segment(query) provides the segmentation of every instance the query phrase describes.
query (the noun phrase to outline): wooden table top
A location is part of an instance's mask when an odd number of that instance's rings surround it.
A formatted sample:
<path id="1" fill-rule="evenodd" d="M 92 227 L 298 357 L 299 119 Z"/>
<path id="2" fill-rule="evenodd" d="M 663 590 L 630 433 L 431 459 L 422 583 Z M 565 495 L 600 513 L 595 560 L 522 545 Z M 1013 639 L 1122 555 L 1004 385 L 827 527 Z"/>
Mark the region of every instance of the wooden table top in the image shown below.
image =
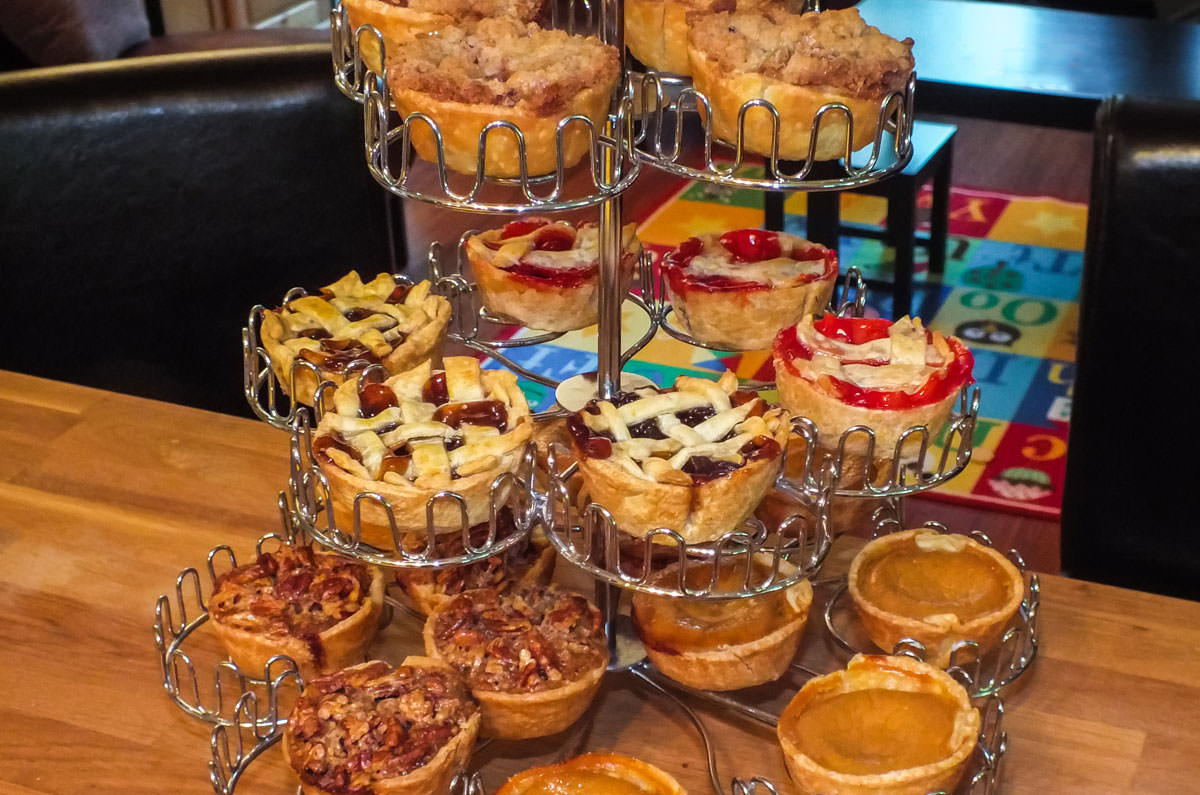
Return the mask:
<path id="1" fill-rule="evenodd" d="M 1098 102 L 1117 94 L 1174 99 L 1200 99 L 1200 25 L 994 2 L 962 2 L 958 0 L 863 0 L 857 5 L 866 21 L 896 38 L 913 37 L 918 82 L 916 110 L 1090 130 Z"/>
<path id="2" fill-rule="evenodd" d="M 287 437 L 262 423 L 0 371 L 0 678 L 5 696 L 0 711 L 0 793 L 209 793 L 208 773 L 210 729 L 182 713 L 164 694 L 152 633 L 153 605 L 185 566 L 203 564 L 208 549 L 225 542 L 247 555 L 257 537 L 278 527 L 277 497 L 287 478 Z M 1001 791 L 1013 793 L 1136 793 L 1200 791 L 1200 604 L 1042 575 L 1041 650 L 1035 663 L 1005 695 L 1009 750 L 1003 765 Z M 616 748 L 667 768 L 693 793 L 709 792 L 698 739 L 682 714 L 634 686 L 626 675 L 607 684 L 589 731 L 579 737 L 490 746 L 479 755 L 490 790 L 513 771 L 553 757 L 572 740 L 589 749 Z M 785 781 L 772 732 L 706 708 L 699 711 L 714 734 L 722 777 L 764 775 Z M 288 773 L 272 747 L 253 767 L 238 793 L 293 793 Z M 384 657 L 416 650 L 414 630 L 397 620 L 374 651 Z M 820 656 L 820 622 L 813 620 L 806 644 Z M 830 655 L 826 670 L 842 664 Z"/>

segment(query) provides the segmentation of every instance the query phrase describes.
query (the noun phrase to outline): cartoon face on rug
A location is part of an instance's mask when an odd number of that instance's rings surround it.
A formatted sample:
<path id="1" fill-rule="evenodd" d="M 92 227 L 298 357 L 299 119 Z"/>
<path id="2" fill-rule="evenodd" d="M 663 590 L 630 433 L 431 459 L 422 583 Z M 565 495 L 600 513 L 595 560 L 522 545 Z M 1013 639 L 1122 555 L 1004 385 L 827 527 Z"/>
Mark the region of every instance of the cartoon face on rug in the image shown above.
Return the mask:
<path id="1" fill-rule="evenodd" d="M 1011 347 L 1021 336 L 1021 331 L 1015 326 L 993 320 L 976 320 L 963 323 L 956 327 L 954 334 L 969 343 L 994 345 L 1006 347 Z"/>

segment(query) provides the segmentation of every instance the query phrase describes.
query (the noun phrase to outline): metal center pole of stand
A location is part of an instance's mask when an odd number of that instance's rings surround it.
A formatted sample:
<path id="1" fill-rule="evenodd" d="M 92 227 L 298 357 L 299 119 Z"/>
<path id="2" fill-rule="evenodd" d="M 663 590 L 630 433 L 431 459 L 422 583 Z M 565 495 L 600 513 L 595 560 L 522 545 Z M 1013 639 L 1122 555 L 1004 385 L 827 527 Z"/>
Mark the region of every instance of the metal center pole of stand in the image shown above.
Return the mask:
<path id="1" fill-rule="evenodd" d="M 622 253 L 622 198 L 618 195 L 603 202 L 600 208 L 599 272 L 600 292 L 598 305 L 597 394 L 600 399 L 611 399 L 620 391 L 621 361 L 621 308 L 624 296 L 621 289 L 620 266 Z M 600 7 L 600 37 L 608 44 L 614 46 L 621 55 L 622 67 L 626 66 L 623 30 L 623 3 L 618 0 L 602 0 Z M 615 185 L 617 173 L 621 166 L 623 131 L 618 128 L 615 116 L 610 136 L 615 146 L 602 148 L 602 175 L 606 185 Z M 620 80 L 614 91 L 613 100 L 620 103 L 624 90 L 624 80 Z"/>

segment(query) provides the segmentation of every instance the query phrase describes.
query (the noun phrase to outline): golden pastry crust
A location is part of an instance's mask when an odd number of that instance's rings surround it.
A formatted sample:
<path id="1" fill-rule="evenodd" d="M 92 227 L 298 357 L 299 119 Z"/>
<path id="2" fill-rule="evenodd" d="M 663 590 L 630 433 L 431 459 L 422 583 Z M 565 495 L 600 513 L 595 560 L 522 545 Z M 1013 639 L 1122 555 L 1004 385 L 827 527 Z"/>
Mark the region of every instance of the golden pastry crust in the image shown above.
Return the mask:
<path id="1" fill-rule="evenodd" d="M 627 0 L 624 7 L 625 25 L 625 43 L 630 52 L 643 64 L 658 71 L 686 76 L 692 74 L 687 49 L 688 16 L 776 6 L 782 8 L 785 4 L 771 0 L 678 0 Z"/>
<path id="2" fill-rule="evenodd" d="M 510 17 L 523 21 L 533 21 L 542 10 L 543 0 L 406 0 L 396 3 L 385 0 L 342 0 L 351 31 L 357 31 L 362 25 L 373 25 L 380 33 L 386 48 L 390 49 L 391 43 L 409 40 L 457 23 L 487 17 Z M 378 42 L 374 36 L 365 35 L 360 39 L 356 38 L 362 51 L 362 57 L 367 66 L 380 75 L 382 71 Z"/>
<path id="3" fill-rule="evenodd" d="M 728 350 L 768 350 L 778 332 L 807 315 L 823 311 L 828 305 L 839 273 L 836 253 L 820 245 L 790 234 L 754 229 L 745 229 L 693 237 L 666 254 L 661 262 L 671 303 L 681 327 L 701 342 Z"/>
<path id="4" fill-rule="evenodd" d="M 641 538 L 659 527 L 674 530 L 689 544 L 713 541 L 742 523 L 773 484 L 782 466 L 782 451 L 790 431 L 789 415 L 780 409 L 770 409 L 754 394 L 737 392 L 737 378 L 727 371 L 718 382 L 680 375 L 674 389 L 640 398 L 631 392 L 617 398 L 620 408 L 608 401 L 597 401 L 568 419 L 584 492 L 610 512 L 620 530 Z M 704 412 L 695 426 L 670 420 L 694 409 Z M 661 427 L 670 421 L 669 434 Z"/>
<path id="5" fill-rule="evenodd" d="M 983 654 L 994 647 L 1020 607 L 1025 591 L 1023 574 L 1004 555 L 961 534 L 942 534 L 931 529 L 918 529 L 886 534 L 866 544 L 855 557 L 849 571 L 848 588 L 861 622 L 875 645 L 890 652 L 901 639 L 912 638 L 925 645 L 927 661 L 943 669 L 949 665 L 952 647 L 962 641 L 977 641 Z M 942 572 L 915 568 L 909 557 L 935 558 Z M 959 569 L 972 562 L 971 575 L 952 576 L 956 561 Z M 894 562 L 890 574 L 881 572 L 880 565 L 889 556 Z M 899 597 L 895 605 L 880 603 L 880 593 L 885 600 L 890 593 Z M 912 602 L 910 611 L 900 609 L 904 602 Z"/>
<path id="6" fill-rule="evenodd" d="M 518 587 L 502 594 L 493 589 L 469 590 L 445 602 L 430 615 L 423 630 L 427 654 L 442 659 L 462 672 L 482 710 L 482 735 L 502 739 L 525 739 L 548 736 L 564 730 L 584 713 L 598 690 L 610 658 L 601 615 L 584 597 L 552 587 Z"/>
<path id="7" fill-rule="evenodd" d="M 447 489 L 463 497 L 469 526 L 489 521 L 492 486 L 498 476 L 518 469 L 532 425 L 528 404 L 511 371 L 482 370 L 474 357 L 446 357 L 444 371 L 433 371 L 428 362 L 389 378 L 381 384 L 348 381 L 338 388 L 332 403 L 314 433 L 313 456 L 329 485 L 335 521 L 345 532 L 352 532 L 356 497 L 365 493 L 379 494 L 388 501 L 398 532 L 425 532 L 428 500 Z M 360 501 L 362 541 L 381 548 L 396 549 L 387 510 L 373 500 Z M 438 533 L 462 532 L 462 512 L 452 500 L 438 501 L 432 520 Z M 439 395 L 427 392 L 440 381 Z"/>
<path id="8" fill-rule="evenodd" d="M 343 384 L 347 366 L 355 359 L 382 364 L 388 372 L 400 372 L 428 360 L 439 364 L 451 314 L 449 302 L 442 296 L 431 294 L 431 284 L 426 280 L 407 287 L 390 274 L 378 274 L 371 282 L 363 283 L 355 270 L 324 288 L 317 294 L 303 296 L 263 315 L 260 337 L 281 389 L 299 403 L 312 406 L 321 380 Z M 315 365 L 320 377 L 309 366 L 292 367 L 298 357 Z"/>
<path id="9" fill-rule="evenodd" d="M 423 795 L 446 792 L 456 771 L 467 765 L 479 730 L 480 716 L 458 674 L 440 661 L 411 655 L 396 669 L 378 659 L 352 667 L 307 684 L 284 730 L 282 746 L 285 762 L 299 774 L 303 795 L 345 795 L 352 792 L 369 791 L 378 795 Z M 370 761 L 362 768 L 353 757 L 365 754 Z M 405 754 L 417 756 L 414 760 L 402 759 Z M 436 700 L 426 697 L 436 691 Z"/>
<path id="10" fill-rule="evenodd" d="M 613 753 L 589 753 L 554 764 L 532 768 L 512 777 L 497 791 L 495 795 L 544 795 L 551 792 L 587 792 L 603 795 L 608 791 L 605 786 L 624 786 L 620 791 L 624 792 L 630 787 L 645 795 L 687 795 L 685 791 L 673 777 L 655 766 L 633 758 Z"/>
<path id="11" fill-rule="evenodd" d="M 535 529 L 528 539 L 517 543 L 504 552 L 473 563 L 441 569 L 398 569 L 394 578 L 419 612 L 427 616 L 442 604 L 463 591 L 486 587 L 495 588 L 502 592 L 515 586 L 548 585 L 554 574 L 556 555 L 547 538 Z M 462 535 L 446 535 L 441 538 L 435 548 L 439 557 L 449 557 L 463 554 Z M 516 533 L 511 511 L 504 510 L 497 517 L 497 539 Z M 489 526 L 485 523 L 471 529 L 471 542 L 478 547 L 486 538 Z M 405 538 L 405 546 L 418 551 L 424 548 L 426 538 L 413 535 Z"/>
<path id="12" fill-rule="evenodd" d="M 882 319 L 825 317 L 815 322 L 809 317 L 779 332 L 772 351 L 781 405 L 793 413 L 813 420 L 819 432 L 818 444 L 824 449 L 836 449 L 843 433 L 854 426 L 866 426 L 874 431 L 875 445 L 872 457 L 886 464 L 875 468 L 875 477 L 887 477 L 901 437 L 911 427 L 926 426 L 931 444 L 948 422 L 961 388 L 972 379 L 973 358 L 961 341 L 924 328 L 919 318 L 903 318 L 893 323 Z M 867 435 L 856 432 L 847 439 L 846 453 L 867 456 Z M 920 434 L 912 434 L 900 452 L 901 459 L 915 455 L 920 447 Z M 845 472 L 866 472 L 862 463 L 843 466 Z"/>
<path id="13" fill-rule="evenodd" d="M 599 283 L 599 263 L 598 228 L 594 223 L 583 223 L 577 228 L 566 222 L 552 222 L 544 218 L 527 218 L 471 236 L 466 243 L 466 252 L 485 306 L 492 312 L 531 328 L 558 332 L 584 328 L 598 323 Z M 627 293 L 642 247 L 636 237 L 636 224 L 630 223 L 622 228 L 622 257 L 620 262 L 621 294 Z"/>
<path id="14" fill-rule="evenodd" d="M 808 793 L 851 793 L 855 795 L 921 795 L 936 790 L 953 791 L 979 738 L 980 717 L 964 688 L 944 672 L 928 664 L 905 657 L 877 655 L 855 655 L 845 669 L 808 681 L 781 714 L 777 732 L 787 767 L 799 790 Z M 814 740 L 840 747 L 823 752 L 838 757 L 837 767 L 855 767 L 854 751 L 870 756 L 862 766 L 878 772 L 850 772 L 829 767 L 836 763 L 819 761 L 807 752 Z M 805 726 L 807 717 L 849 695 L 834 709 L 832 733 L 821 731 L 821 724 Z M 917 699 L 940 713 L 937 726 L 917 720 L 904 709 L 915 704 L 911 699 Z M 888 756 L 910 753 L 913 746 L 922 746 L 918 765 L 888 769 Z M 900 699 L 900 704 L 886 704 L 889 699 Z M 859 701 L 856 694 L 867 694 Z"/>
<path id="15" fill-rule="evenodd" d="M 695 88 L 711 101 L 713 134 L 727 141 L 737 141 L 739 109 L 752 98 L 768 100 L 780 114 L 778 151 L 781 159 L 802 160 L 809 156 L 811 131 L 818 109 L 828 103 L 844 103 L 854 118 L 851 150 L 858 150 L 875 140 L 881 104 L 891 92 L 903 91 L 913 70 L 912 39 L 898 41 L 865 24 L 856 8 L 800 14 L 769 8 L 760 11 L 710 14 L 691 20 L 688 51 Z M 844 113 L 827 112 L 821 122 L 814 159 L 826 160 L 844 157 L 848 125 Z M 772 152 L 772 126 L 770 113 L 755 110 L 746 113 L 744 143 L 749 151 L 769 156 Z"/>
<path id="16" fill-rule="evenodd" d="M 246 676 L 262 677 L 270 658 L 281 653 L 294 660 L 304 682 L 360 661 L 377 633 L 382 612 L 385 582 L 381 570 L 334 554 L 313 551 L 310 546 L 283 546 L 273 552 L 265 552 L 254 561 L 219 575 L 207 604 L 211 625 L 232 660 Z"/>
<path id="17" fill-rule="evenodd" d="M 692 688 L 725 691 L 755 686 L 779 679 L 787 670 L 798 649 L 813 597 L 811 584 L 805 578 L 786 588 L 760 596 L 724 601 L 699 601 L 676 597 L 661 597 L 638 591 L 632 598 L 632 619 L 650 661 L 664 674 Z M 712 563 L 691 562 L 687 573 L 696 588 L 710 581 Z M 740 560 L 722 568 L 721 582 L 728 580 L 730 587 L 741 588 L 744 570 Z M 771 571 L 769 555 L 756 560 L 757 582 L 765 582 Z M 677 576 L 678 563 L 664 569 L 655 579 L 672 583 Z M 781 561 L 780 575 L 788 577 L 795 567 Z"/>
<path id="18" fill-rule="evenodd" d="M 397 43 L 388 59 L 387 78 L 395 109 L 403 116 L 423 112 L 435 120 L 441 130 L 446 167 L 471 176 L 477 173 L 479 138 L 486 125 L 498 120 L 514 123 L 525 138 L 528 175 L 552 174 L 558 165 L 557 127 L 560 121 L 576 114 L 589 118 L 598 133 L 602 131 L 619 70 L 618 52 L 595 37 L 576 36 L 507 19 L 483 19 L 477 25 L 448 27 L 435 35 Z M 488 134 L 484 171 L 487 176 L 509 178 L 521 176 L 517 137 L 506 131 Z M 563 130 L 562 156 L 565 167 L 572 167 L 590 151 L 592 136 L 582 123 L 572 123 Z M 411 141 L 422 158 L 437 162 L 437 143 L 428 125 L 417 122 L 410 127 Z"/>

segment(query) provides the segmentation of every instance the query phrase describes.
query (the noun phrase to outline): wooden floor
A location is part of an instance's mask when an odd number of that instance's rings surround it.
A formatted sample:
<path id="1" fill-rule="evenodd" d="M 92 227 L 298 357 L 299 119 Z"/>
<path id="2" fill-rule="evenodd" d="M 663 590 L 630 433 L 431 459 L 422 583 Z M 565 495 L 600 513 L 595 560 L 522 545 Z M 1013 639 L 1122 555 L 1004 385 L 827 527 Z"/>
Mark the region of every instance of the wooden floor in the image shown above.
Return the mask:
<path id="1" fill-rule="evenodd" d="M 953 182 L 959 185 L 1033 195 L 1048 195 L 1074 201 L 1088 200 L 1091 162 L 1091 135 L 1086 133 L 941 116 L 929 119 L 957 125 Z M 978 507 L 968 507 L 926 497 L 913 497 L 906 502 L 906 514 L 910 524 L 936 520 L 957 531 L 979 530 L 987 533 L 999 547 L 1018 549 L 1034 571 L 1057 573 L 1060 569 L 1060 528 L 1058 522 Z M 408 201 L 405 206 L 407 240 L 410 263 L 424 262 L 430 243 L 437 240 L 447 251 L 453 251 L 462 232 L 499 223 L 485 215 L 453 212 Z M 661 200 L 662 178 L 648 167 L 625 196 L 624 213 L 626 220 L 641 218 Z M 595 216 L 586 212 L 571 214 L 583 218 Z"/>

